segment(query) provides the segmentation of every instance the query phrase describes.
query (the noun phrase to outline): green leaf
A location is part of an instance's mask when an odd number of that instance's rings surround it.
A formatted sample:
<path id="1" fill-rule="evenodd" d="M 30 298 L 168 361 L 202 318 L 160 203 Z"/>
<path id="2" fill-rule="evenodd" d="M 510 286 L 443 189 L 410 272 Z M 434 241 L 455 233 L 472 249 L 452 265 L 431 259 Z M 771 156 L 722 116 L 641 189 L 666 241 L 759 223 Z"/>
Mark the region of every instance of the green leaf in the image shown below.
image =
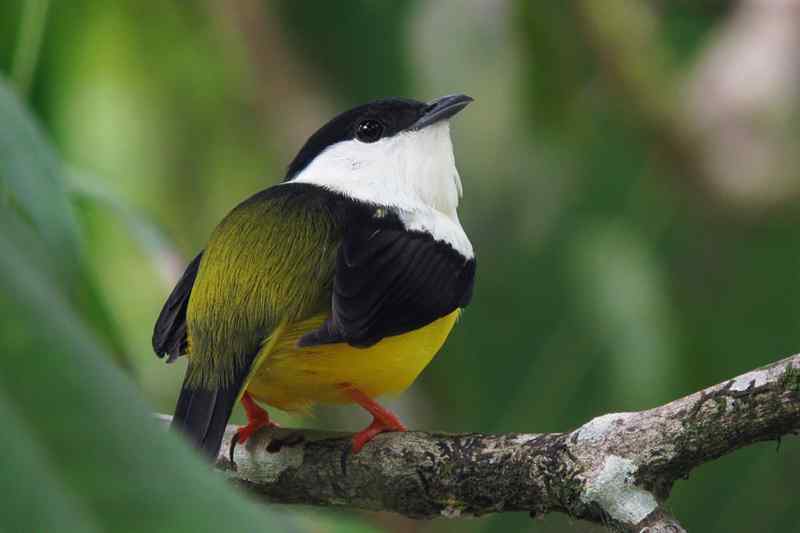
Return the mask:
<path id="1" fill-rule="evenodd" d="M 108 345 L 112 357 L 123 367 L 129 367 L 122 336 L 90 270 L 81 257 L 79 226 L 68 193 L 64 165 L 49 145 L 37 124 L 29 115 L 19 99 L 4 80 L 0 78 L 0 181 L 0 207 L 19 213 L 19 220 L 12 223 L 8 217 L 3 221 L 7 225 L 14 225 L 13 234 L 24 232 L 30 245 L 36 248 L 37 263 L 57 284 L 61 291 L 77 305 L 94 329 Z M 8 227 L 0 227 L 4 231 L 13 231 Z"/>
<path id="2" fill-rule="evenodd" d="M 286 530 L 292 526 L 285 517 L 257 508 L 243 498 L 172 433 L 165 432 L 155 421 L 131 382 L 113 365 L 63 295 L 22 250 L 26 245 L 10 234 L 0 233 L 0 300 L 3 309 L 14 309 L 13 315 L 3 315 L 3 339 L 9 339 L 8 331 L 14 330 L 10 345 L 5 346 L 4 369 L 0 376 L 0 426 L 5 430 L 2 449 L 5 467 L 0 470 L 0 513 L 4 524 L 20 525 L 11 530 L 108 531 L 247 531 Z M 2 212 L 0 218 L 14 217 L 12 212 Z"/>
<path id="3" fill-rule="evenodd" d="M 155 271 L 160 273 L 168 285 L 172 286 L 183 272 L 186 260 L 177 249 L 171 240 L 163 233 L 161 229 L 128 204 L 121 197 L 102 185 L 100 179 L 83 171 L 72 169 L 69 173 L 69 193 L 75 202 L 88 204 L 105 210 L 122 222 L 131 236 L 150 260 Z"/>
<path id="4" fill-rule="evenodd" d="M 64 483 L 52 472 L 47 450 L 38 443 L 31 430 L 18 415 L 0 390 L 0 422 L 2 422 L 5 434 L 14 437 L 0 440 L 0 453 L 4 458 L 4 474 L 7 480 L 13 480 L 13 491 L 8 483 L 4 482 L 3 500 L 0 508 L 5 507 L 3 515 L 3 526 L 9 531 L 78 531 L 93 532 L 99 530 L 83 508 L 81 502 L 71 495 Z"/>
<path id="5" fill-rule="evenodd" d="M 164 431 L 129 379 L 113 364 L 102 341 L 122 351 L 116 325 L 81 254 L 79 230 L 67 192 L 62 165 L 14 94 L 0 79 L 0 266 L 0 338 L 3 342 L 3 370 L 0 374 L 0 427 L 4 428 L 0 446 L 4 466 L 0 470 L 0 514 L 3 528 L 12 531 L 162 531 L 167 532 L 291 530 L 294 526 L 284 515 L 258 508 L 244 499 L 173 433 Z"/>
<path id="6" fill-rule="evenodd" d="M 29 221 L 52 251 L 52 256 L 59 259 L 58 263 L 50 265 L 68 269 L 77 267 L 79 234 L 75 216 L 67 197 L 61 162 L 45 140 L 38 126 L 29 116 L 19 99 L 4 79 L 0 78 L 0 165 L 0 190 L 5 203 L 13 205 Z"/>

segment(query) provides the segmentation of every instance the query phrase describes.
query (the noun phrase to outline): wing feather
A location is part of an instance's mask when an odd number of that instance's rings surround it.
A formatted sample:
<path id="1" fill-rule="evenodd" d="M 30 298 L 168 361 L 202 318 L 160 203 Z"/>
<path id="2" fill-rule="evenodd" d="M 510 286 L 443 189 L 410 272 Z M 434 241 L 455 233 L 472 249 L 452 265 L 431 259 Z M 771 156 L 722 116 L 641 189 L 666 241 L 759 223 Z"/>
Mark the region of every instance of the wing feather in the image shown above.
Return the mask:
<path id="1" fill-rule="evenodd" d="M 201 251 L 189 264 L 167 299 L 154 326 L 152 341 L 153 350 L 159 358 L 169 354 L 167 362 L 171 363 L 180 356 L 186 353 L 187 346 L 186 312 L 191 291 L 197 275 L 198 269 L 203 254 Z"/>
<path id="2" fill-rule="evenodd" d="M 434 239 L 430 234 L 406 230 L 401 224 L 362 221 L 346 231 L 337 258 L 333 288 L 331 316 L 321 328 L 303 337 L 299 343 L 304 346 L 341 342 L 363 347 L 371 346 L 385 337 L 401 334 L 419 328 L 468 304 L 474 283 L 475 261 L 464 257 L 448 244 Z"/>

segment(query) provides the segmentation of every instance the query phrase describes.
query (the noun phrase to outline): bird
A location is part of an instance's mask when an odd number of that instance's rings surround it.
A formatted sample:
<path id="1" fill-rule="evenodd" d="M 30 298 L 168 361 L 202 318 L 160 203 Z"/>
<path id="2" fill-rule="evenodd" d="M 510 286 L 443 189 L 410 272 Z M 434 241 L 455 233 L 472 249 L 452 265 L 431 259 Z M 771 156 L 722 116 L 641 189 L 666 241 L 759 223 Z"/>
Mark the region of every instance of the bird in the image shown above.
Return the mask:
<path id="1" fill-rule="evenodd" d="M 457 209 L 463 192 L 450 133 L 450 119 L 474 100 L 465 94 L 453 94 L 427 102 L 395 97 L 372 101 L 339 114 L 310 136 L 291 162 L 282 181 L 247 198 L 224 217 L 171 291 L 154 325 L 152 343 L 155 354 L 171 362 L 184 355 L 189 360 L 171 424 L 212 460 L 219 454 L 226 426 L 237 401 L 243 405 L 248 423 L 235 431 L 230 447 L 231 462 L 235 445 L 245 443 L 260 428 L 275 426 L 263 405 L 290 412 L 307 412 L 314 404 L 358 404 L 374 417 L 371 423 L 352 437 L 351 451 L 357 453 L 380 432 L 407 430 L 398 417 L 375 401 L 378 396 L 400 393 L 411 385 L 440 349 L 472 297 L 476 268 L 474 249 L 459 220 Z"/>

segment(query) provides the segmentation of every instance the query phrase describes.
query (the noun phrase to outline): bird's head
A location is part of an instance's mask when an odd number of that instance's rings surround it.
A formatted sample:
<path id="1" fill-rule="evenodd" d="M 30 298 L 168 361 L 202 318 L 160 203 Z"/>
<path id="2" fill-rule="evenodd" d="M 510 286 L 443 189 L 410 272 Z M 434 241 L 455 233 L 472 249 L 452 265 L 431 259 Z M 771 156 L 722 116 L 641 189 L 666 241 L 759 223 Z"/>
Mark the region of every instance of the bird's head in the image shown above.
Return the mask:
<path id="1" fill-rule="evenodd" d="M 313 183 L 362 201 L 396 207 L 402 210 L 412 210 L 421 205 L 435 209 L 445 214 L 454 216 L 461 193 L 461 182 L 455 164 L 448 120 L 474 100 L 462 93 L 443 97 L 427 103 L 409 99 L 393 98 L 379 100 L 354 108 L 335 117 L 311 136 L 289 166 L 285 181 Z"/>

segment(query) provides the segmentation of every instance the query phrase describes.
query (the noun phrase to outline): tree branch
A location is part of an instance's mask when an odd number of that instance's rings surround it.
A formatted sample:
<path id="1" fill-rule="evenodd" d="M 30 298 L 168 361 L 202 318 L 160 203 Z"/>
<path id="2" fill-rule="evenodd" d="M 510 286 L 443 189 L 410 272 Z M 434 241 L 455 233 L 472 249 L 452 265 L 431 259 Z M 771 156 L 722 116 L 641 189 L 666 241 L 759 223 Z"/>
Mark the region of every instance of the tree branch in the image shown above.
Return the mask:
<path id="1" fill-rule="evenodd" d="M 416 432 L 382 434 L 357 454 L 351 454 L 349 438 L 342 434 L 286 429 L 261 431 L 236 451 L 234 466 L 225 458 L 234 427 L 229 427 L 217 465 L 238 485 L 269 502 L 347 506 L 361 509 L 393 511 L 413 518 L 452 517 L 521 510 L 536 516 L 555 511 L 609 526 L 618 532 L 680 532 L 685 530 L 662 508 L 676 479 L 685 478 L 692 469 L 735 450 L 760 441 L 775 440 L 800 431 L 800 354 L 659 407 L 641 412 L 608 414 L 595 418 L 572 432 L 543 434 L 455 434 Z"/>

